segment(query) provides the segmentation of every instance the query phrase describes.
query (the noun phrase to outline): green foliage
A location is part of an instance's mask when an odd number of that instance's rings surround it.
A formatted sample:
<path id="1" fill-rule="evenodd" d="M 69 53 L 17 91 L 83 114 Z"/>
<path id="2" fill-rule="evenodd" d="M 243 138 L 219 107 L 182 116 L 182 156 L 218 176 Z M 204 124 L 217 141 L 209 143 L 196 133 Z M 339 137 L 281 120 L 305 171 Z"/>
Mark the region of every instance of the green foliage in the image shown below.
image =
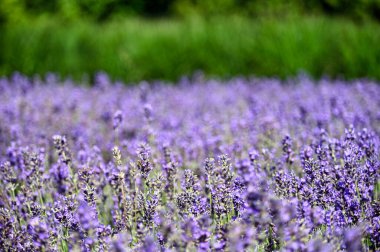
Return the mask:
<path id="1" fill-rule="evenodd" d="M 222 15 L 234 13 L 238 12 L 238 7 L 235 0 L 205 0 L 207 1 L 199 0 L 178 0 L 174 2 L 173 9 L 175 13 L 181 16 L 187 16 L 196 14 L 207 15 Z"/>
<path id="2" fill-rule="evenodd" d="M 324 18 L 297 18 L 278 21 L 270 19 L 256 20 L 234 17 L 224 18 L 220 17 L 211 19 L 193 18 L 180 21 L 170 20 L 143 20 L 131 19 L 106 23 L 101 25 L 80 21 L 66 23 L 53 20 L 49 22 L 40 21 L 14 26 L 7 26 L 1 31 L 0 75 L 11 75 L 15 70 L 29 75 L 56 72 L 64 76 L 70 76 L 81 79 L 85 73 L 91 76 L 98 71 L 104 70 L 113 77 L 129 82 L 156 79 L 176 80 L 184 75 L 190 75 L 201 69 L 206 75 L 226 78 L 238 75 L 277 76 L 283 78 L 305 71 L 315 77 L 326 75 L 337 77 L 343 76 L 349 78 L 368 77 L 380 80 L 380 41 L 379 24 L 375 23 L 356 24 L 350 21 Z"/>
<path id="3" fill-rule="evenodd" d="M 277 17 L 299 15 L 313 15 L 315 14 L 344 16 L 352 19 L 361 20 L 369 19 L 380 20 L 380 0 L 308 0 L 308 1 L 296 0 L 184 0 L 78 0 L 0 0 L 0 22 L 5 23 L 18 23 L 20 19 L 33 18 L 44 16 L 53 16 L 68 20 L 81 19 L 83 18 L 95 21 L 102 22 L 121 15 L 160 16 L 179 16 L 186 17 L 196 15 L 210 16 L 217 15 L 243 15 L 251 17 L 265 17 L 270 16 Z"/>
<path id="4" fill-rule="evenodd" d="M 24 9 L 18 0 L 0 0 L 0 25 L 6 23 L 15 23 L 19 22 L 24 19 L 26 14 L 25 15 Z"/>

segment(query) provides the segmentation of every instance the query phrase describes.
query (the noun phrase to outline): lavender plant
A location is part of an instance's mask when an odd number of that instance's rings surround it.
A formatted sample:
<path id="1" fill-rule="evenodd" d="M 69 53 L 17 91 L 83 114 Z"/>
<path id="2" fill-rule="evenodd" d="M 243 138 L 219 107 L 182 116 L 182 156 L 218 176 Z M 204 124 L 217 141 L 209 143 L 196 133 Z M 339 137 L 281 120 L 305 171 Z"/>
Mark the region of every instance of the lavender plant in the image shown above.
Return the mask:
<path id="1" fill-rule="evenodd" d="M 0 251 L 380 251 L 380 85 L 366 80 L 360 80 L 349 83 L 324 79 L 316 83 L 304 77 L 291 80 L 285 85 L 276 79 L 234 79 L 225 83 L 199 80 L 195 84 L 185 78 L 176 86 L 144 82 L 134 87 L 127 87 L 119 83 L 112 83 L 106 75 L 100 74 L 93 87 L 78 86 L 68 80 L 61 84 L 51 75 L 44 81 L 37 78 L 32 80 L 20 75 L 0 80 Z"/>

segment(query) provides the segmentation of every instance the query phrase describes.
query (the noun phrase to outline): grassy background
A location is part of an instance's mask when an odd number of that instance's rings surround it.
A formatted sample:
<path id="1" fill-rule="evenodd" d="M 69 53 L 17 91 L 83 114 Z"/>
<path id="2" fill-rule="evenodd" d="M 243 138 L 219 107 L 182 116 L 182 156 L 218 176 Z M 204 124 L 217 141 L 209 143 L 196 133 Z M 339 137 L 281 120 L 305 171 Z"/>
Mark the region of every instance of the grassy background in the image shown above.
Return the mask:
<path id="1" fill-rule="evenodd" d="M 226 78 L 238 75 L 273 76 L 284 78 L 304 71 L 315 77 L 327 76 L 351 78 L 366 77 L 380 80 L 380 24 L 373 22 L 358 23 L 349 20 L 323 17 L 296 17 L 279 20 L 273 19 L 252 19 L 240 17 L 216 17 L 208 19 L 193 17 L 188 19 L 164 19 L 160 20 L 132 19 L 105 22 L 101 24 L 83 21 L 72 22 L 37 20 L 15 25 L 4 25 L 0 31 L 0 75 L 10 75 L 16 70 L 28 75 L 42 74 L 53 72 L 79 79 L 85 74 L 91 76 L 98 71 L 106 71 L 111 77 L 128 82 L 157 79 L 174 81 L 184 75 L 189 75 L 200 69 L 208 76 Z"/>

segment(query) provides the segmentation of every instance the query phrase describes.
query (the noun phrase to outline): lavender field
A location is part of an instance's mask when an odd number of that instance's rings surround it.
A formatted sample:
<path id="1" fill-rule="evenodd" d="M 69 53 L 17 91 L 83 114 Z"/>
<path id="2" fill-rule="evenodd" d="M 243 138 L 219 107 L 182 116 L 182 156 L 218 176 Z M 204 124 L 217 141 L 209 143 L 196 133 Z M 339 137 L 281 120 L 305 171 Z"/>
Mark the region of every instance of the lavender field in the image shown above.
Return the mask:
<path id="1" fill-rule="evenodd" d="M 121 83 L 113 83 L 103 74 L 98 74 L 93 87 L 82 86 L 70 81 L 59 82 L 53 75 L 43 80 L 31 80 L 19 75 L 0 81 L 0 251 L 324 251 L 380 251 L 380 84 L 358 79 L 351 82 L 324 80 L 314 82 L 303 76 L 283 83 L 275 79 L 235 79 L 225 82 L 182 79 L 176 86 L 157 83 L 143 83 L 129 88 Z"/>

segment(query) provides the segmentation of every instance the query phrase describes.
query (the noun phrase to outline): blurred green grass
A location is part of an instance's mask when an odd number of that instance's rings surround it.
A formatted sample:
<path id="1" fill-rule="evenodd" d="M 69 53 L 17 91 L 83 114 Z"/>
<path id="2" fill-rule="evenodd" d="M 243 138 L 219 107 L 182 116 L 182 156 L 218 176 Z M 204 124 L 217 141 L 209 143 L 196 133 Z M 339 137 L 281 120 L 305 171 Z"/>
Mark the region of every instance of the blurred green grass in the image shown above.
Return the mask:
<path id="1" fill-rule="evenodd" d="M 183 75 L 190 75 L 199 70 L 209 77 L 228 78 L 238 75 L 249 76 L 271 76 L 283 78 L 305 72 L 316 78 L 326 75 L 332 77 L 357 78 L 364 77 L 380 80 L 380 24 L 372 22 L 358 23 L 342 19 L 322 17 L 295 17 L 281 20 L 273 19 L 253 19 L 238 17 L 216 17 L 208 19 L 192 17 L 188 19 L 177 20 L 173 19 L 151 20 L 141 19 L 130 19 L 114 21 L 98 24 L 84 21 L 64 22 L 56 20 L 46 21 L 33 21 L 13 26 L 9 25 L 1 27 L 0 46 L 0 75 L 9 75 L 16 71 L 29 75 L 39 74 L 43 75 L 49 72 L 55 72 L 64 77 L 70 76 L 79 80 L 85 75 L 92 76 L 99 71 L 105 71 L 114 79 L 118 79 L 128 82 L 157 79 L 175 81 Z"/>

